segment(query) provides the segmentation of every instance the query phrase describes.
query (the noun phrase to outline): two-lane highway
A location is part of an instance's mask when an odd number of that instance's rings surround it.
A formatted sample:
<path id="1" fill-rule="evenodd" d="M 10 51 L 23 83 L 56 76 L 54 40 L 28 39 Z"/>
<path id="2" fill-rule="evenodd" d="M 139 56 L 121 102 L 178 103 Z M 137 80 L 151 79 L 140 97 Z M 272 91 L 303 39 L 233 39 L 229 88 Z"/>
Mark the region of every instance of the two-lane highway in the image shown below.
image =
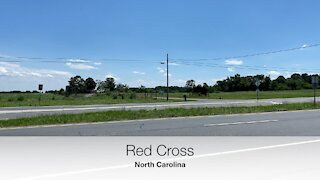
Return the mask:
<path id="1" fill-rule="evenodd" d="M 313 98 L 288 98 L 286 99 L 264 99 L 257 101 L 253 99 L 249 100 L 222 100 L 200 99 L 195 99 L 196 101 L 179 102 L 175 102 L 149 103 L 144 103 L 138 104 L 134 103 L 130 104 L 114 104 L 92 105 L 70 106 L 51 106 L 29 107 L 8 107 L 0 108 L 0 120 L 4 120 L 17 118 L 22 117 L 27 117 L 45 115 L 55 114 L 72 113 L 95 112 L 99 111 L 122 110 L 139 110 L 144 109 L 148 110 L 153 109 L 178 108 L 186 108 L 209 107 L 215 107 L 238 106 L 247 106 L 268 105 L 279 104 L 292 103 L 313 102 Z"/>
<path id="2" fill-rule="evenodd" d="M 110 136 L 114 135 L 125 136 L 207 136 L 320 136 L 320 110 L 308 110 L 304 111 L 276 112 L 233 115 L 223 115 L 209 116 L 191 117 L 169 118 L 141 120 L 137 120 L 118 122 L 93 123 L 87 124 L 75 124 L 51 126 L 47 126 L 19 128 L 0 129 L 0 135 L 44 136 L 82 136 Z"/>

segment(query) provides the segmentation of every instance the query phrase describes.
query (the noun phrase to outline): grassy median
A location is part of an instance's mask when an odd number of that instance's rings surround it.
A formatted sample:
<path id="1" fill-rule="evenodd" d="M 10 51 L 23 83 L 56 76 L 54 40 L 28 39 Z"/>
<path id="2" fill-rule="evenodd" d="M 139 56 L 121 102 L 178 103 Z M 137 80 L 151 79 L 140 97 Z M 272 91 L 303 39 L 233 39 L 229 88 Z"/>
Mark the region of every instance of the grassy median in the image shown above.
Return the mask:
<path id="1" fill-rule="evenodd" d="M 188 98 L 196 98 L 217 99 L 256 99 L 256 91 L 238 91 L 236 92 L 221 92 L 209 93 L 208 96 L 202 95 L 200 95 L 196 93 L 171 93 L 170 96 L 173 97 L 178 97 L 182 98 L 184 94 L 186 94 Z M 314 95 L 312 88 L 307 90 L 292 90 L 272 91 L 260 91 L 259 94 L 259 98 L 262 99 L 282 98 L 286 98 L 307 97 L 313 97 Z"/>
<path id="2" fill-rule="evenodd" d="M 195 108 L 189 109 L 177 108 L 157 110 L 122 111 L 113 111 L 99 112 L 76 114 L 70 114 L 52 115 L 35 117 L 14 119 L 10 120 L 6 120 L 0 121 L 0 128 L 9 127 L 27 126 L 42 125 L 51 125 L 58 124 L 79 123 L 102 122 L 114 121 L 131 120 L 141 119 L 173 117 L 194 116 L 212 115 L 249 113 L 262 112 L 285 111 L 295 110 L 318 109 L 320 108 L 319 102 L 315 107 L 312 103 L 299 103 L 297 104 L 287 104 L 277 105 L 263 106 L 241 107 L 223 107 L 201 108 Z"/>
<path id="3" fill-rule="evenodd" d="M 111 104 L 134 103 L 149 103 L 166 102 L 166 99 L 156 98 L 156 94 L 142 94 L 137 93 L 117 94 L 115 93 L 111 94 L 84 94 L 72 95 L 68 97 L 62 95 L 49 93 L 38 94 L 40 93 L 0 93 L 0 107 L 6 107 L 29 106 L 50 106 L 73 105 L 82 105 L 105 104 Z M 181 100 L 171 99 L 170 102 L 183 101 Z"/>

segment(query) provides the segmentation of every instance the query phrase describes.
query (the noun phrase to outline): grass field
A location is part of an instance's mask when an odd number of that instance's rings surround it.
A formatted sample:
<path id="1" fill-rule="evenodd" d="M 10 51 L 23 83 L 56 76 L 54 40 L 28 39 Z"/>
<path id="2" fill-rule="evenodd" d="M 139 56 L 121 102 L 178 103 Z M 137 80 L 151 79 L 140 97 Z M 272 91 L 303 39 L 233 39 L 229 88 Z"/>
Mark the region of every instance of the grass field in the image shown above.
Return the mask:
<path id="1" fill-rule="evenodd" d="M 42 125 L 59 124 L 78 123 L 101 122 L 128 120 L 155 118 L 173 117 L 196 116 L 208 115 L 231 114 L 248 113 L 261 112 L 284 111 L 293 110 L 316 109 L 320 109 L 320 103 L 315 106 L 311 103 L 300 103 L 298 104 L 288 104 L 276 105 L 264 106 L 242 107 L 224 107 L 202 108 L 195 108 L 189 109 L 177 108 L 158 110 L 150 110 L 128 111 L 114 111 L 98 112 L 77 114 L 73 114 L 51 115 L 35 117 L 27 118 L 22 118 L 10 120 L 6 120 L 0 121 L 0 128 L 9 127 L 27 126 Z"/>
<path id="2" fill-rule="evenodd" d="M 220 99 L 256 99 L 256 91 L 241 91 L 239 92 L 223 92 L 211 93 L 207 96 L 195 94 L 188 93 L 171 93 L 170 96 L 173 97 L 179 97 L 181 98 L 185 94 L 190 98 L 199 98 Z M 259 94 L 259 98 L 262 99 L 281 98 L 285 98 L 306 97 L 311 97 L 315 96 L 313 90 L 286 90 L 282 91 L 260 91 Z"/>
<path id="3" fill-rule="evenodd" d="M 36 93 L 0 93 L 0 107 L 25 106 L 46 106 L 69 105 L 79 105 L 102 104 L 108 104 L 131 103 L 144 103 L 161 102 L 165 102 L 166 100 L 161 98 L 155 99 L 155 94 L 146 96 L 143 94 L 136 93 L 134 97 L 130 97 L 129 93 L 123 97 L 123 100 L 121 96 L 108 95 L 108 96 L 104 94 L 91 96 L 86 97 L 85 95 L 81 94 L 77 96 L 74 95 L 69 97 L 66 97 L 62 95 L 47 93 L 40 94 Z M 170 93 L 170 97 L 175 97 L 182 98 L 184 94 L 186 94 L 188 98 L 198 98 L 221 99 L 256 99 L 256 91 L 242 91 L 240 92 L 223 92 L 211 93 L 207 96 L 195 94 L 188 93 Z M 294 91 L 263 91 L 259 92 L 259 99 L 280 98 L 308 97 L 313 97 L 313 90 L 296 90 Z M 180 100 L 169 100 L 172 101 L 182 101 Z"/>
<path id="4" fill-rule="evenodd" d="M 91 96 L 86 96 L 81 94 L 76 96 L 64 97 L 66 96 L 56 94 L 46 93 L 41 94 L 35 93 L 0 93 L 0 107 L 24 106 L 45 106 L 68 105 L 79 105 L 102 104 L 108 104 L 131 103 L 142 103 L 163 102 L 167 100 L 161 99 L 156 99 L 150 96 L 145 97 L 144 95 L 138 94 L 133 97 L 129 95 L 124 96 L 123 100 L 121 96 L 116 96 L 110 95 L 108 96 L 104 94 Z M 169 100 L 172 101 L 179 101 L 177 100 Z M 39 100 L 40 97 L 40 102 Z"/>

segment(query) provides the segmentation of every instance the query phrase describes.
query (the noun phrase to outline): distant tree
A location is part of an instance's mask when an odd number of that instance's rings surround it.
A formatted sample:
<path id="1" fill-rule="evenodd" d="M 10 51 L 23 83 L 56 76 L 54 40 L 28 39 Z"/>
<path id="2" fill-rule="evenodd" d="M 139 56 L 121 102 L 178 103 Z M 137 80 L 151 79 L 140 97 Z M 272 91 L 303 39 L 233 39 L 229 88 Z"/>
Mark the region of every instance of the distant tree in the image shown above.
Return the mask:
<path id="1" fill-rule="evenodd" d="M 106 78 L 106 89 L 107 87 L 110 91 L 114 91 L 115 89 L 116 84 L 115 83 L 115 79 L 111 77 L 107 77 L 109 78 Z"/>
<path id="2" fill-rule="evenodd" d="M 201 94 L 202 92 L 202 94 L 207 96 L 209 89 L 209 87 L 207 83 L 203 83 Z"/>
<path id="3" fill-rule="evenodd" d="M 58 92 L 58 94 L 63 95 L 65 92 L 63 88 L 61 88 Z"/>
<path id="4" fill-rule="evenodd" d="M 113 91 L 115 90 L 116 84 L 114 78 L 110 77 L 109 77 L 104 81 L 97 81 L 97 91 L 101 93 L 103 93 Z"/>
<path id="5" fill-rule="evenodd" d="M 190 80 L 186 81 L 186 83 L 185 87 L 186 87 L 188 92 L 192 92 L 196 85 L 195 86 L 195 81 L 193 80 Z"/>
<path id="6" fill-rule="evenodd" d="M 119 92 L 126 92 L 124 93 L 128 92 L 129 88 L 128 85 L 119 83 L 120 84 L 117 84 L 115 89 Z"/>
<path id="7" fill-rule="evenodd" d="M 284 76 L 280 76 L 276 79 L 275 80 L 276 82 L 281 83 L 286 83 L 286 78 Z"/>
<path id="8" fill-rule="evenodd" d="M 202 93 L 202 88 L 203 88 L 201 84 L 200 84 L 196 86 L 195 86 L 193 90 L 194 93 L 198 93 L 200 96 Z"/>
<path id="9" fill-rule="evenodd" d="M 86 79 L 85 82 L 85 87 L 87 92 L 91 92 L 95 89 L 97 84 L 93 79 L 93 78 L 90 77 Z"/>
<path id="10" fill-rule="evenodd" d="M 69 81 L 69 85 L 71 93 L 77 93 L 75 94 L 85 92 L 85 81 L 82 77 L 81 79 L 81 76 L 78 75 L 74 77 L 71 77 Z"/>

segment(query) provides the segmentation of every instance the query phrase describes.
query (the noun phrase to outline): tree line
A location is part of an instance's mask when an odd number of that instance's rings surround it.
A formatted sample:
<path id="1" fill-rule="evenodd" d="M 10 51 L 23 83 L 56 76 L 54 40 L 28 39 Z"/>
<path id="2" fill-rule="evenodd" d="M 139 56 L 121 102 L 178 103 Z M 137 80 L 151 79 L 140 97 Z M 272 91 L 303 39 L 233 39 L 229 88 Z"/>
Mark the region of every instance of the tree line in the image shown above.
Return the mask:
<path id="1" fill-rule="evenodd" d="M 318 75 L 310 75 L 306 73 L 302 74 L 295 73 L 288 77 L 280 76 L 273 80 L 268 76 L 263 75 L 247 76 L 242 76 L 238 74 L 216 82 L 215 84 L 210 86 L 206 83 L 200 84 L 196 84 L 195 80 L 187 80 L 185 86 L 181 87 L 177 86 L 169 86 L 169 92 L 176 93 L 174 92 L 187 93 L 195 93 L 201 95 L 207 95 L 208 93 L 217 92 L 249 91 L 253 91 L 257 89 L 256 85 L 256 81 L 260 81 L 259 89 L 263 91 L 280 90 L 291 90 L 312 89 L 312 76 L 320 76 Z M 128 85 L 120 83 L 116 83 L 114 78 L 108 77 L 104 80 L 94 80 L 93 78 L 89 77 L 85 79 L 78 75 L 77 76 L 71 77 L 65 90 L 61 89 L 58 91 L 46 91 L 49 92 L 53 92 L 66 95 L 82 93 L 91 93 L 95 92 L 100 93 L 112 93 L 110 92 L 125 93 L 131 92 L 138 93 L 166 93 L 167 87 L 163 86 L 159 86 L 152 88 L 147 88 L 142 85 L 139 87 L 130 88 Z"/>
<path id="2" fill-rule="evenodd" d="M 302 74 L 295 73 L 290 76 L 291 77 L 286 78 L 283 76 L 279 76 L 275 79 L 273 80 L 268 76 L 261 75 L 251 76 L 240 76 L 240 74 L 237 74 L 234 76 L 229 77 L 223 80 L 219 81 L 215 84 L 213 89 L 217 91 L 223 91 L 227 92 L 238 91 L 249 91 L 256 90 L 257 88 L 255 83 L 258 79 L 260 83 L 259 89 L 264 91 L 277 90 L 295 90 L 308 89 L 312 89 L 312 76 L 320 76 L 318 75 L 310 75 L 306 73 Z"/>

